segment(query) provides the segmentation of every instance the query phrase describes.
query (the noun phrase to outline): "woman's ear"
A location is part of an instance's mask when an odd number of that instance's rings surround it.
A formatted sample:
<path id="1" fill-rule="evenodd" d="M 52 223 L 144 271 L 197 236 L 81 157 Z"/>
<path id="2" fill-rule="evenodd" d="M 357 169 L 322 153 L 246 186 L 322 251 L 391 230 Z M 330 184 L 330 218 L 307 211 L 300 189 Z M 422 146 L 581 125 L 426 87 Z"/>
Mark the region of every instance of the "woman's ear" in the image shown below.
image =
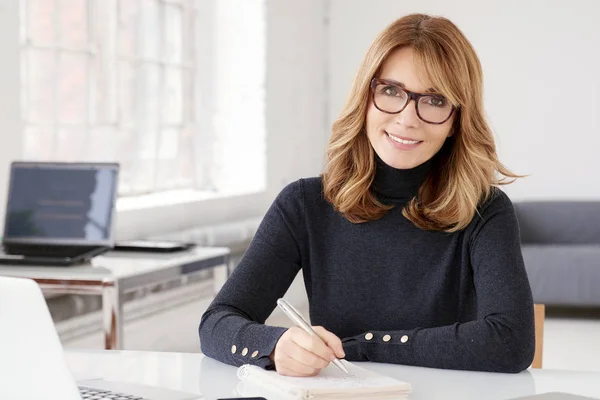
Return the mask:
<path id="1" fill-rule="evenodd" d="M 451 127 L 447 136 L 447 138 L 448 138 L 452 137 L 455 133 L 457 128 L 456 123 L 453 123 Z"/>

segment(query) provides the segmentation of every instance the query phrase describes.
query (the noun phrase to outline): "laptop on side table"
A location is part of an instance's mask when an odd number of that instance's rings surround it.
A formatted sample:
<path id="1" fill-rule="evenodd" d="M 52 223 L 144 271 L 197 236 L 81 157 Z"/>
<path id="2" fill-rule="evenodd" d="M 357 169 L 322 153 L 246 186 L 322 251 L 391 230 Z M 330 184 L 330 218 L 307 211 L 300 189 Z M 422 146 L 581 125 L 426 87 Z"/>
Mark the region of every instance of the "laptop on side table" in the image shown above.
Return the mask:
<path id="1" fill-rule="evenodd" d="M 114 163 L 16 162 L 12 162 L 10 172 L 10 181 L 2 242 L 3 251 L 0 255 L 0 264 L 8 264 L 66 266 L 84 263 L 112 248 L 114 243 L 112 232 L 118 181 L 119 165 Z"/>

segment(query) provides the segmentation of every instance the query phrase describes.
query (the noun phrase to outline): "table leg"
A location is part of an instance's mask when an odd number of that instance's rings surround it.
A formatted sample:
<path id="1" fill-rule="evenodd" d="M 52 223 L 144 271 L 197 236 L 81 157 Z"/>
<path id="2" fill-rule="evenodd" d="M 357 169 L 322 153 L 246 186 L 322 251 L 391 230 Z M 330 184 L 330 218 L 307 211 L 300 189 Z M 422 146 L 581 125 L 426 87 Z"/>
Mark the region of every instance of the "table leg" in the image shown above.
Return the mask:
<path id="1" fill-rule="evenodd" d="M 103 323 L 105 343 L 105 349 L 110 350 L 123 349 L 123 331 L 122 310 L 123 306 L 121 302 L 118 284 L 115 282 L 107 286 L 104 286 L 102 294 L 103 318 Z"/>

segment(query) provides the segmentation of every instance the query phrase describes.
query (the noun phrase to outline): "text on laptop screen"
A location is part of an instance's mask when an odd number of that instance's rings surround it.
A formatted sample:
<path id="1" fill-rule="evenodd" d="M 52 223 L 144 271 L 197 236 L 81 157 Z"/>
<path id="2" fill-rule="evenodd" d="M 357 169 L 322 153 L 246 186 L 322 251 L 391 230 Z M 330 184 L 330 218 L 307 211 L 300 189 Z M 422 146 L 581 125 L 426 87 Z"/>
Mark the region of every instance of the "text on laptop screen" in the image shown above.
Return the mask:
<path id="1" fill-rule="evenodd" d="M 95 164 L 88 165 L 82 164 L 70 165 L 44 164 L 20 164 L 13 164 L 11 175 L 11 184 L 7 208 L 7 218 L 5 232 L 5 239 L 35 238 L 56 239 L 80 239 L 92 241 L 102 241 L 110 239 L 111 226 L 118 175 L 118 166 L 114 164 L 99 165 Z"/>

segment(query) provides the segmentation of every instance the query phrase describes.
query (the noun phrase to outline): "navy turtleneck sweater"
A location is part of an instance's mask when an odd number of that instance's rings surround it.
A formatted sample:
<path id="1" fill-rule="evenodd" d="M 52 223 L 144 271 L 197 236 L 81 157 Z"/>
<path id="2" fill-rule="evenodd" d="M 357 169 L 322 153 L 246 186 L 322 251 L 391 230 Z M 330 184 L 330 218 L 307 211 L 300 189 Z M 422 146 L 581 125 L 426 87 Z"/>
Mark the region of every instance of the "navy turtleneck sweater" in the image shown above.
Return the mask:
<path id="1" fill-rule="evenodd" d="M 199 330 L 202 351 L 208 356 L 232 365 L 253 364 L 269 369 L 274 368 L 269 357 L 285 328 L 266 326 L 264 322 L 276 306 L 276 300 L 284 295 L 297 273 L 302 271 L 309 301 L 311 324 L 324 326 L 342 339 L 347 360 L 382 362 L 441 368 L 506 372 L 518 372 L 530 366 L 534 351 L 533 303 L 521 253 L 517 221 L 511 202 L 501 190 L 495 188 L 492 197 L 479 207 L 479 212 L 465 229 L 455 233 L 425 231 L 416 227 L 402 215 L 402 206 L 415 196 L 430 170 L 431 161 L 409 170 L 394 169 L 377 158 L 377 169 L 372 189 L 380 201 L 396 206 L 379 220 L 357 224 L 351 223 L 324 200 L 321 178 L 300 179 L 284 188 L 266 214 L 242 260 L 203 316 Z"/>

